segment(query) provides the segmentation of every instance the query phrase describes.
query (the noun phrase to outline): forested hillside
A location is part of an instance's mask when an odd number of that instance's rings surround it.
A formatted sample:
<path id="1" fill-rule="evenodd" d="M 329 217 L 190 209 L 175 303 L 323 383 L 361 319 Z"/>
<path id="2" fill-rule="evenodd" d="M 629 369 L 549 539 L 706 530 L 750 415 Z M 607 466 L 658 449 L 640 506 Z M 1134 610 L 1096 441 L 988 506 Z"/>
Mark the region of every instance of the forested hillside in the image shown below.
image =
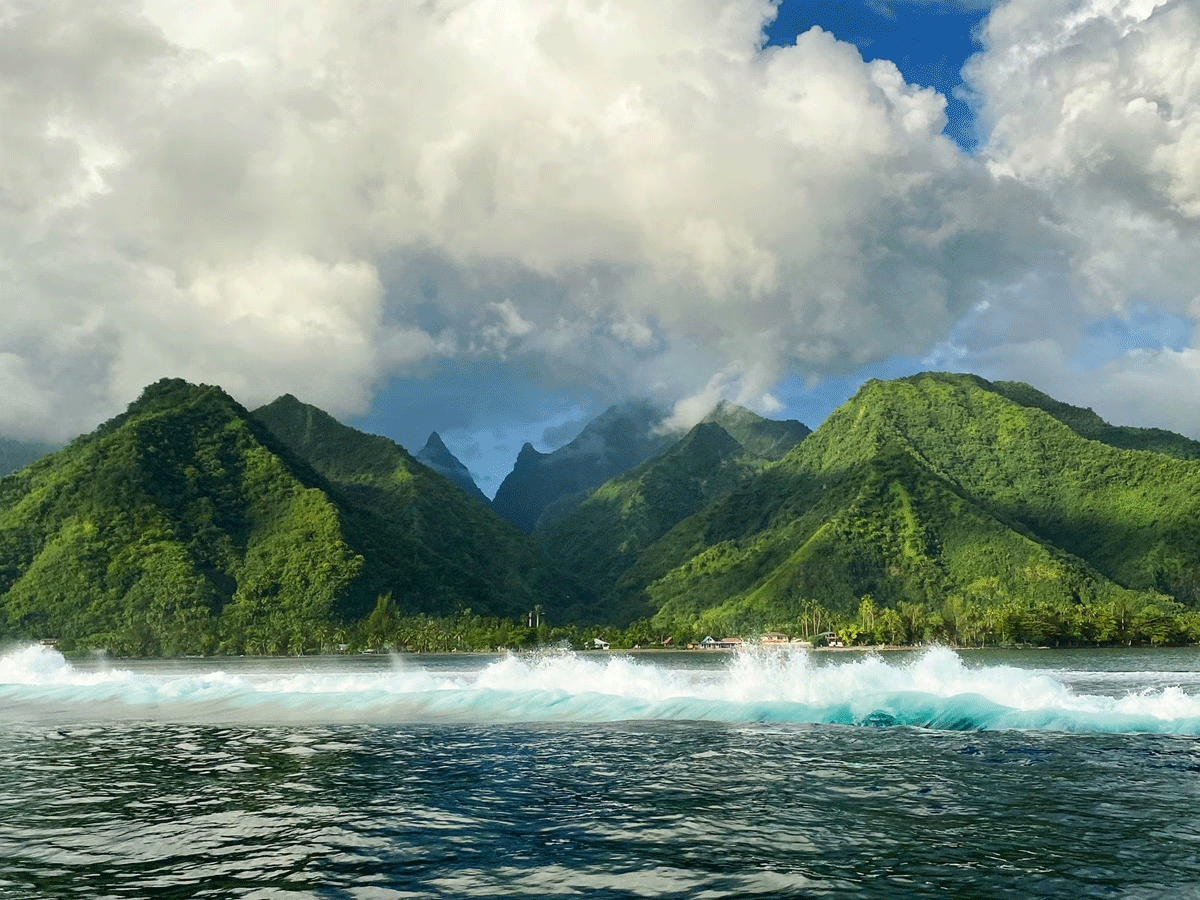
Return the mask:
<path id="1" fill-rule="evenodd" d="M 925 374 L 889 382 L 869 381 L 814 433 L 725 404 L 683 438 L 652 435 L 645 421 L 616 417 L 572 448 L 593 474 L 612 448 L 661 439 L 660 452 L 546 515 L 531 539 L 387 438 L 359 432 L 288 395 L 251 414 L 219 388 L 166 379 L 150 387 L 121 416 L 0 481 L 0 638 L 57 638 L 64 649 L 102 647 L 119 654 L 312 652 L 343 646 L 477 647 L 591 639 L 575 624 L 606 623 L 628 643 L 772 629 L 802 636 L 835 629 L 848 640 L 1067 643 L 1200 640 L 1200 444 L 1169 432 L 1117 427 L 1019 383 L 993 384 L 970 375 Z"/>
<path id="2" fill-rule="evenodd" d="M 541 453 L 528 443 L 523 446 L 510 473 L 501 484 L 493 501 L 495 511 L 525 533 L 532 533 L 542 517 L 550 511 L 552 516 L 562 515 L 604 482 L 669 447 L 680 436 L 660 432 L 658 428 L 665 416 L 660 410 L 645 402 L 629 402 L 614 406 L 588 424 L 573 441 L 549 453 Z"/>
<path id="3" fill-rule="evenodd" d="M 346 542 L 341 517 L 314 471 L 282 455 L 265 430 L 219 388 L 163 380 L 150 388 L 120 416 L 54 454 L 0 481 L 0 620 L 7 636 L 55 636 L 65 645 L 104 646 L 123 653 L 176 653 L 251 648 L 272 632 L 272 641 L 285 643 L 329 620 L 361 613 L 368 600 L 357 590 L 365 560 Z"/>
<path id="4" fill-rule="evenodd" d="M 599 601 L 593 620 L 627 622 L 655 611 L 640 597 L 614 592 L 617 581 L 645 550 L 683 519 L 696 513 L 743 484 L 806 437 L 811 431 L 799 422 L 767 420 L 742 407 L 723 401 L 708 417 L 665 451 L 602 485 L 574 509 L 540 524 L 534 536 L 586 582 Z"/>
<path id="5" fill-rule="evenodd" d="M 8 637 L 55 637 L 64 648 L 94 646 L 125 654 L 303 651 L 327 645 L 337 629 L 370 613 L 384 591 L 402 611 L 448 613 L 462 608 L 513 616 L 539 602 L 550 608 L 558 594 L 554 579 L 538 570 L 538 552 L 525 539 L 439 476 L 416 464 L 406 473 L 404 452 L 383 438 L 308 445 L 313 466 L 219 388 L 166 379 L 150 387 L 123 414 L 61 450 L 0 481 L 0 630 Z M 459 555 L 472 538 L 491 548 Z M 422 514 L 430 506 L 443 511 L 441 518 Z M 476 512 L 492 517 L 481 525 Z"/>
<path id="6" fill-rule="evenodd" d="M 348 519 L 357 546 L 376 567 L 368 574 L 373 593 L 391 592 L 403 611 L 444 614 L 466 606 L 482 614 L 516 616 L 540 605 L 559 622 L 564 610 L 578 607 L 585 602 L 573 577 L 562 572 L 536 543 L 443 476 L 426 467 L 390 439 L 353 430 L 317 408 L 286 395 L 253 413 L 292 453 L 305 460 L 334 485 L 343 505 L 362 514 Z"/>
<path id="7" fill-rule="evenodd" d="M 1048 411 L 1042 394 L 1011 384 L 997 387 L 972 376 L 928 374 L 890 382 L 870 382 L 785 458 L 740 489 L 678 525 L 648 549 L 620 580 L 617 590 L 623 605 L 649 604 L 662 628 L 786 626 L 800 621 L 817 605 L 840 618 L 852 617 L 865 596 L 883 609 L 912 607 L 942 613 L 947 602 L 985 617 L 1009 610 L 1068 612 L 1104 608 L 1117 617 L 1151 606 L 1164 613 L 1200 604 L 1196 574 L 1200 553 L 1200 529 L 1195 498 L 1200 495 L 1200 463 L 1187 458 L 1190 442 L 1173 435 L 1090 424 L 1090 432 L 1108 443 L 1079 434 L 1093 417 L 1060 404 Z M 1165 446 L 1176 455 L 1111 446 Z"/>

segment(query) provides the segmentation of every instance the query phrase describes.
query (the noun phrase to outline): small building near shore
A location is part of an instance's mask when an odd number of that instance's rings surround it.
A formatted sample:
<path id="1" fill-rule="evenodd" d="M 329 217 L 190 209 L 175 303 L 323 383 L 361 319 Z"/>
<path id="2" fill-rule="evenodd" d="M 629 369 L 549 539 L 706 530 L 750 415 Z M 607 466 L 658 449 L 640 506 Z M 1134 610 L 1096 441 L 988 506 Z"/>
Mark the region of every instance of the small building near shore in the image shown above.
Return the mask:
<path id="1" fill-rule="evenodd" d="M 697 643 L 690 643 L 687 645 L 688 649 L 713 650 L 722 650 L 739 649 L 744 643 L 741 638 L 733 637 L 728 637 L 718 640 L 709 635 Z"/>
<path id="2" fill-rule="evenodd" d="M 788 643 L 788 637 L 782 633 L 776 632 L 766 632 L 759 637 L 759 642 L 764 645 L 782 645 Z"/>

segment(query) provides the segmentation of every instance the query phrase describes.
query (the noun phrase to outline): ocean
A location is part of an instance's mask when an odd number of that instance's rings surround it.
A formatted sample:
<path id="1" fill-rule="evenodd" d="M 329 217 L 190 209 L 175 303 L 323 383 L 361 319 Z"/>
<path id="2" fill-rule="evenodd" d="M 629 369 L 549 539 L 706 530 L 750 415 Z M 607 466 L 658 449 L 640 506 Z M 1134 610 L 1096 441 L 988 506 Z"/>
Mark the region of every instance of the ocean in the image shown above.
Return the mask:
<path id="1" fill-rule="evenodd" d="M 794 651 L 377 656 L 157 661 L 66 660 L 53 649 L 26 646 L 0 654 L 0 898 L 354 898 L 909 898 L 1200 898 L 1200 650 L 808 652 Z"/>

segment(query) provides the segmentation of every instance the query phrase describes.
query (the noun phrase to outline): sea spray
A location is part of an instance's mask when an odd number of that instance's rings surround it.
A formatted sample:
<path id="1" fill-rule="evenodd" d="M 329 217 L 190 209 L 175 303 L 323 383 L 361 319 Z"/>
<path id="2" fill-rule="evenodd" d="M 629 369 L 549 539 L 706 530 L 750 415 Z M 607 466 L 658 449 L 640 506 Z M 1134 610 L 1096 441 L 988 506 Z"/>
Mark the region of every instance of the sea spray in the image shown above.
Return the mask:
<path id="1" fill-rule="evenodd" d="M 853 654 L 830 658 L 799 650 L 757 649 L 711 657 L 683 653 L 644 655 L 551 651 L 495 657 L 397 657 L 387 660 L 347 657 L 323 660 L 193 661 L 100 668 L 72 664 L 54 649 L 34 645 L 12 649 L 0 657 L 0 717 L 42 720 L 270 721 L 320 723 L 461 722 L 588 722 L 697 720 L 730 723 L 820 723 L 868 726 L 910 726 L 943 730 L 1023 728 L 1065 731 L 1200 733 L 1200 696 L 1171 683 L 1133 688 L 1124 678 L 1119 693 L 1080 692 L 1049 673 L 1004 665 L 968 665 L 959 654 L 942 647 L 905 655 Z"/>

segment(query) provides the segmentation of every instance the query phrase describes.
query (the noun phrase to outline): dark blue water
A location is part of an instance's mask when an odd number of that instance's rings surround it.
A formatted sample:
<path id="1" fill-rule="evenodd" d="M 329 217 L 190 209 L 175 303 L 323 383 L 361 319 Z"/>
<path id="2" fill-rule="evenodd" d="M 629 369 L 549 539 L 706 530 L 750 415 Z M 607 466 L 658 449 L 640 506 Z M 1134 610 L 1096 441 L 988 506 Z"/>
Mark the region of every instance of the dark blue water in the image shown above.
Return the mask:
<path id="1" fill-rule="evenodd" d="M 1194 651 L 1002 655 L 903 654 L 871 659 L 854 655 L 581 657 L 348 659 L 69 665 L 51 652 L 26 650 L 0 659 L 0 898 L 83 897 L 403 898 L 414 897 L 1200 897 L 1200 754 L 1194 710 L 1200 696 L 1200 656 Z M 1006 727 L 1005 720 L 1039 721 L 1038 727 Z"/>

